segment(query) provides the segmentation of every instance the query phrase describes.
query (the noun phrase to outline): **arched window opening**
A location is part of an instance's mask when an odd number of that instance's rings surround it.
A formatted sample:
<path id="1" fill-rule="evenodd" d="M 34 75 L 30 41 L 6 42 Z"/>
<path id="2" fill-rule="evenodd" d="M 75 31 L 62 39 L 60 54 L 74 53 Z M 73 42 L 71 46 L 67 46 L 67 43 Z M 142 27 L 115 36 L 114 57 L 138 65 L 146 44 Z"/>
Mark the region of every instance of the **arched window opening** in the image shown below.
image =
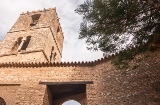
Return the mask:
<path id="1" fill-rule="evenodd" d="M 58 25 L 57 32 L 60 32 L 60 27 Z"/>
<path id="2" fill-rule="evenodd" d="M 0 97 L 0 105 L 6 105 L 6 104 L 3 98 Z"/>
<path id="3" fill-rule="evenodd" d="M 82 105 L 80 103 L 74 100 L 69 100 L 67 101 L 62 104 L 63 105 Z"/>
<path id="4" fill-rule="evenodd" d="M 23 37 L 19 37 L 16 42 L 15 41 L 13 48 L 12 46 L 12 50 L 13 52 L 17 50 L 20 45 L 22 41 Z"/>
<path id="5" fill-rule="evenodd" d="M 31 16 L 32 18 L 32 24 L 31 22 L 30 26 L 33 26 L 37 24 L 39 19 L 41 15 L 42 14 L 35 14 Z"/>
<path id="6" fill-rule="evenodd" d="M 26 50 L 26 48 L 27 48 L 29 43 L 31 39 L 31 36 L 27 36 L 25 42 L 24 42 L 22 47 L 21 50 Z"/>
<path id="7" fill-rule="evenodd" d="M 52 45 L 52 48 L 50 57 L 50 61 L 51 63 L 54 59 L 54 47 Z"/>
<path id="8" fill-rule="evenodd" d="M 11 50 L 13 52 L 17 51 L 20 52 L 22 50 L 26 50 L 26 48 L 27 48 L 29 43 L 31 39 L 31 36 L 26 36 L 28 37 L 19 37 L 15 43 L 14 44 L 14 45 Z"/>

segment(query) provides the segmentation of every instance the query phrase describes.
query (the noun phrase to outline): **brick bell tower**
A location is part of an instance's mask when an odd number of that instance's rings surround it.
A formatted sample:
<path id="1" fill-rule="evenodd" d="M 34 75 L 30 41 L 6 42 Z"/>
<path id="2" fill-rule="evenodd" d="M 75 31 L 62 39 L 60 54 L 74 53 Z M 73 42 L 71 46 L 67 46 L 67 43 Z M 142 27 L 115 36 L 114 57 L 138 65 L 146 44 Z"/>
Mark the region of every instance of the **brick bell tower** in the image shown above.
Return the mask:
<path id="1" fill-rule="evenodd" d="M 0 62 L 59 62 L 61 61 L 62 53 L 63 41 L 64 39 L 62 29 L 60 25 L 58 15 L 57 17 L 56 9 L 54 8 L 52 9 L 45 9 L 41 11 L 35 11 L 24 13 L 22 13 L 16 22 L 7 34 L 3 40 L 0 45 Z"/>

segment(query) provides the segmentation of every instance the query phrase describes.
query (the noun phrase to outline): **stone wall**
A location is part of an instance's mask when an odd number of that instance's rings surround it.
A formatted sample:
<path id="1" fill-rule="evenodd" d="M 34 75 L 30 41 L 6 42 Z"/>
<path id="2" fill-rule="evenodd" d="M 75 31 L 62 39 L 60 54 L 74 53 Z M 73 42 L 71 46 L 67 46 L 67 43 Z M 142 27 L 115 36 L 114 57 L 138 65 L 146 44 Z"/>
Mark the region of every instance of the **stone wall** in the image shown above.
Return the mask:
<path id="1" fill-rule="evenodd" d="M 89 88 L 88 93 L 88 104 L 91 105 L 99 104 L 104 105 L 131 105 L 135 104 L 144 103 L 149 105 L 153 105 L 150 103 L 159 103 L 158 105 L 160 104 L 160 57 L 160 51 L 156 51 L 158 52 L 142 54 L 136 56 L 134 60 L 130 62 L 130 66 L 127 70 L 123 71 L 115 70 L 111 63 L 111 61 L 105 62 L 101 64 L 97 65 L 93 68 L 95 73 L 93 77 L 94 84 L 93 85 L 91 91 Z M 137 66 L 137 68 L 133 70 L 134 66 Z M 91 96 L 92 100 L 89 100 Z M 142 60 L 137 60 L 137 59 L 141 59 Z"/>
<path id="2" fill-rule="evenodd" d="M 19 84 L 21 85 L 17 88 L 17 92 L 13 95 L 16 97 L 15 102 L 13 105 L 15 104 L 19 105 L 30 104 L 39 105 L 43 104 L 43 100 L 45 96 L 46 85 L 40 85 L 39 82 L 42 81 L 47 82 L 66 81 L 68 82 L 73 81 L 85 81 L 90 80 L 90 75 L 88 72 L 91 70 L 86 68 L 89 68 L 87 67 L 66 67 L 50 67 L 32 68 L 28 67 L 30 68 L 1 68 L 0 71 L 0 85 L 3 84 L 8 85 L 12 83 L 13 84 Z M 2 93 L 0 92 L 1 93 L 0 97 L 5 98 L 3 99 L 13 101 L 8 97 L 4 97 L 2 96 L 7 96 L 7 94 L 11 94 L 8 92 Z M 83 71 L 82 73 L 82 70 L 86 70 L 85 72 Z M 5 86 L 4 86 L 5 88 L 7 87 Z M 4 91 L 2 90 L 0 90 L 0 91 Z"/>
<path id="3" fill-rule="evenodd" d="M 3 102 L 4 100 L 6 104 L 7 105 L 15 105 L 16 101 L 16 98 L 17 90 L 19 86 L 20 85 L 7 84 L 9 85 L 1 84 L 0 85 L 0 97 L 3 98 Z M 5 105 L 5 104 L 1 104 L 4 105 Z"/>
<path id="4" fill-rule="evenodd" d="M 28 104 L 41 105 L 44 103 L 44 99 L 46 91 L 46 86 L 38 83 L 41 82 L 61 82 L 84 81 L 93 81 L 93 84 L 87 84 L 86 90 L 87 100 L 87 105 L 133 105 L 141 103 L 146 103 L 149 105 L 153 105 L 149 103 L 160 103 L 160 61 L 159 57 L 160 55 L 160 51 L 155 52 L 147 54 L 143 56 L 140 55 L 142 59 L 139 62 L 135 59 L 130 64 L 130 68 L 124 71 L 115 70 L 114 66 L 112 65 L 111 60 L 107 59 L 101 62 L 96 63 L 92 66 L 80 66 L 74 67 L 76 66 L 62 67 L 27 67 L 29 68 L 17 67 L 18 68 L 12 67 L 6 68 L 0 67 L 0 88 L 4 88 L 0 90 L 0 97 L 4 98 L 7 103 L 12 101 L 13 103 L 18 105 L 23 104 Z M 18 86 L 8 88 L 10 84 L 21 84 Z M 6 96 L 9 94 L 17 99 L 15 99 Z M 139 65 L 136 69 L 132 69 L 134 65 Z M 1 91 L 6 90 L 6 93 Z"/>
<path id="5" fill-rule="evenodd" d="M 13 104 L 13 105 L 17 104 L 15 105 L 41 105 L 43 104 L 43 100 L 45 95 L 45 90 L 46 86 L 39 85 L 34 83 L 27 83 L 28 82 L 21 84 L 21 85 L 18 89 L 16 96 L 15 104 Z"/>
<path id="6" fill-rule="evenodd" d="M 47 60 L 45 56 L 44 55 L 43 51 L 39 50 L 41 51 L 37 51 L 36 53 L 36 51 L 31 53 L 27 52 L 29 53 L 26 53 L 22 54 L 24 53 L 9 55 L 1 56 L 0 58 L 0 62 L 3 63 L 7 62 L 5 61 L 14 62 L 47 62 Z M 22 59 L 25 58 L 27 59 Z"/>
<path id="7" fill-rule="evenodd" d="M 46 88 L 43 100 L 43 105 L 53 105 L 52 96 L 52 95 L 49 89 L 47 88 Z"/>

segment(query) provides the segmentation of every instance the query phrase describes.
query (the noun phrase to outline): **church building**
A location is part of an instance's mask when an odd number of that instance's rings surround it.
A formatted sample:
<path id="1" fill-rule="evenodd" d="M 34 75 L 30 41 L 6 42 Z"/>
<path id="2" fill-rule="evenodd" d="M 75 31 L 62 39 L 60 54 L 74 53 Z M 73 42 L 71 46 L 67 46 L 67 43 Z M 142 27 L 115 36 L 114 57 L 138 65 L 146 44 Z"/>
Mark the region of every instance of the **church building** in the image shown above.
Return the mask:
<path id="1" fill-rule="evenodd" d="M 142 57 L 142 61 L 138 63 L 137 68 L 133 69 L 136 62 L 138 61 L 134 60 L 130 63 L 131 67 L 127 70 L 123 71 L 116 70 L 115 66 L 111 63 L 115 56 L 111 56 L 107 58 L 100 59 L 90 62 L 61 62 L 63 45 L 64 37 L 63 33 L 56 10 L 56 8 L 52 8 L 48 9 L 40 10 L 30 12 L 22 13 L 13 26 L 8 32 L 4 39 L 0 43 L 0 105 L 61 105 L 65 102 L 69 100 L 74 100 L 78 102 L 82 105 L 160 105 L 160 50 L 149 54 L 149 57 L 145 58 L 145 53 Z"/>

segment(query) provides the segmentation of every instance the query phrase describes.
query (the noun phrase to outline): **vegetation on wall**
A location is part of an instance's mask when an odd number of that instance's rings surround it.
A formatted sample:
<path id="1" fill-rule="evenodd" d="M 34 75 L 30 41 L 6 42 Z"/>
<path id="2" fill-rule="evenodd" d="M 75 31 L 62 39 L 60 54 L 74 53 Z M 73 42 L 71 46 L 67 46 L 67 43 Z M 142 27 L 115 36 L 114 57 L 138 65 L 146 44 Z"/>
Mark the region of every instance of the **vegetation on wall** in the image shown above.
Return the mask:
<path id="1" fill-rule="evenodd" d="M 116 67 L 119 71 L 120 70 L 126 69 L 130 66 L 128 65 L 131 60 L 135 59 L 137 63 L 142 62 L 140 61 L 144 59 L 142 58 L 138 58 L 138 59 L 134 57 L 138 54 L 143 53 L 148 51 L 151 52 L 149 51 L 154 51 L 156 50 L 152 47 L 148 47 L 148 44 L 147 46 L 146 45 L 142 46 L 139 46 L 141 47 L 128 49 L 127 50 L 119 52 L 118 56 L 117 54 L 116 56 L 113 60 L 112 62 Z M 135 69 L 139 66 L 137 65 L 133 65 L 135 66 L 131 69 Z M 147 58 L 147 56 L 144 57 Z"/>

